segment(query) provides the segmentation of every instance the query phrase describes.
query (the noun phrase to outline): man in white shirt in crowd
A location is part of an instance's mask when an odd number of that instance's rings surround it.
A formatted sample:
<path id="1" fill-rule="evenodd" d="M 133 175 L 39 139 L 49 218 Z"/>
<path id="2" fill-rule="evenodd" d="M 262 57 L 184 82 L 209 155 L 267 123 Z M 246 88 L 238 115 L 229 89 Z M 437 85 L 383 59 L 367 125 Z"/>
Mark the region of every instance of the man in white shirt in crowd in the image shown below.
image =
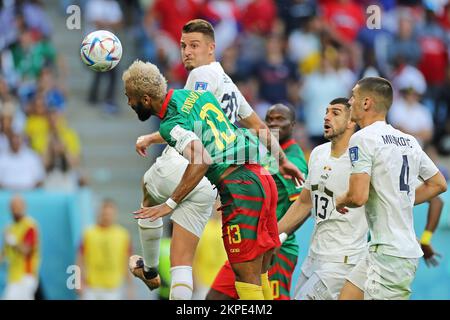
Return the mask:
<path id="1" fill-rule="evenodd" d="M 13 133 L 9 138 L 9 150 L 0 156 L 0 188 L 17 191 L 26 191 L 41 186 L 45 177 L 45 170 L 42 161 L 36 153 L 27 146 L 23 144 L 23 137 L 19 134 Z"/>

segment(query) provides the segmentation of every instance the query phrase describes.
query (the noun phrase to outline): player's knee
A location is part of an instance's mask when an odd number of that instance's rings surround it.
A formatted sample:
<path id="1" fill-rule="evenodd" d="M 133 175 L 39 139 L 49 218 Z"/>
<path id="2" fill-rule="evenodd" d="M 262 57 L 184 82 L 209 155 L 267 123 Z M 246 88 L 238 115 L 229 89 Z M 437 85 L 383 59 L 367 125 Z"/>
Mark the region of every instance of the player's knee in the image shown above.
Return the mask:
<path id="1" fill-rule="evenodd" d="M 162 218 L 159 218 L 154 221 L 150 221 L 150 219 L 142 219 L 138 220 L 138 224 L 140 233 L 142 234 L 145 239 L 158 239 L 162 237 L 163 229 L 163 222 Z"/>
<path id="2" fill-rule="evenodd" d="M 171 279 L 172 277 L 170 292 L 170 300 L 190 300 L 192 297 L 193 287 L 192 270 L 192 266 L 179 266 L 171 268 Z"/>

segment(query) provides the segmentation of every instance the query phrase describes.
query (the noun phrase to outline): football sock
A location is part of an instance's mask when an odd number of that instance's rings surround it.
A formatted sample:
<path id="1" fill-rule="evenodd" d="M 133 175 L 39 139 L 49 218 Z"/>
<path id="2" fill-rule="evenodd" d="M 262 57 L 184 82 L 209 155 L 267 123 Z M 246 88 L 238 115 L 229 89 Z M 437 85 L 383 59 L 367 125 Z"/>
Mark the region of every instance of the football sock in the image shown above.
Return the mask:
<path id="1" fill-rule="evenodd" d="M 191 300 L 193 291 L 193 287 L 192 268 L 191 266 L 178 266 L 170 268 L 171 276 L 170 300 Z"/>
<path id="2" fill-rule="evenodd" d="M 150 272 L 158 266 L 159 262 L 160 244 L 160 240 L 162 236 L 163 232 L 163 223 L 162 218 L 159 218 L 154 221 L 150 221 L 150 219 L 141 219 L 138 221 L 139 231 L 139 235 L 141 243 L 142 250 L 144 262 L 144 272 Z"/>
<path id="3" fill-rule="evenodd" d="M 273 297 L 272 288 L 271 288 L 268 276 L 268 272 L 261 274 L 261 279 L 262 289 L 265 301 L 266 300 L 271 300 L 275 299 Z"/>
<path id="4" fill-rule="evenodd" d="M 238 294 L 240 300 L 264 300 L 264 296 L 263 294 L 262 287 L 254 284 L 236 281 L 235 283 L 235 287 Z"/>

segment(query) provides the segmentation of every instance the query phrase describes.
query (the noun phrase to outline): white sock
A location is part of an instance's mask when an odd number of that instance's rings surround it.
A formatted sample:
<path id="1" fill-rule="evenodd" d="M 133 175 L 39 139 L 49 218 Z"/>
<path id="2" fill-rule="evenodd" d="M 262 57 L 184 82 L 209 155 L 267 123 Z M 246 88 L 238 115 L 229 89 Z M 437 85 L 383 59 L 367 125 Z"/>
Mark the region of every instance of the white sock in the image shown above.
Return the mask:
<path id="1" fill-rule="evenodd" d="M 148 271 L 150 267 L 157 268 L 159 263 L 160 245 L 160 240 L 162 236 L 163 232 L 163 221 L 161 217 L 152 222 L 148 219 L 142 219 L 138 220 L 139 232 L 144 262 L 144 267 L 145 271 Z"/>
<path id="2" fill-rule="evenodd" d="M 193 291 L 193 287 L 192 268 L 191 266 L 177 266 L 170 269 L 171 273 L 171 279 L 170 300 L 191 300 Z"/>

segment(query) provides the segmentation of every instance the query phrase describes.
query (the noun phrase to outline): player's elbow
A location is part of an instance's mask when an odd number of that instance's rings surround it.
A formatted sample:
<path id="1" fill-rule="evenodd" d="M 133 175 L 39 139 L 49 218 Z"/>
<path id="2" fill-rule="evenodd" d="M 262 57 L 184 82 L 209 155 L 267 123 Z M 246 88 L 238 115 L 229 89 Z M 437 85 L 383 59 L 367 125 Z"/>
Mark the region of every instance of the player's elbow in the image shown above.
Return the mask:
<path id="1" fill-rule="evenodd" d="M 444 176 L 443 176 L 441 172 L 439 172 L 437 176 L 436 183 L 435 182 L 437 191 L 438 189 L 438 194 L 442 193 L 447 191 L 447 183 Z"/>
<path id="2" fill-rule="evenodd" d="M 447 184 L 445 180 L 443 182 L 439 184 L 439 193 L 443 193 L 447 191 Z"/>
<path id="3" fill-rule="evenodd" d="M 363 206 L 367 203 L 368 199 L 368 194 L 362 193 L 358 194 L 354 194 L 352 198 L 352 202 L 355 207 L 359 207 Z"/>

